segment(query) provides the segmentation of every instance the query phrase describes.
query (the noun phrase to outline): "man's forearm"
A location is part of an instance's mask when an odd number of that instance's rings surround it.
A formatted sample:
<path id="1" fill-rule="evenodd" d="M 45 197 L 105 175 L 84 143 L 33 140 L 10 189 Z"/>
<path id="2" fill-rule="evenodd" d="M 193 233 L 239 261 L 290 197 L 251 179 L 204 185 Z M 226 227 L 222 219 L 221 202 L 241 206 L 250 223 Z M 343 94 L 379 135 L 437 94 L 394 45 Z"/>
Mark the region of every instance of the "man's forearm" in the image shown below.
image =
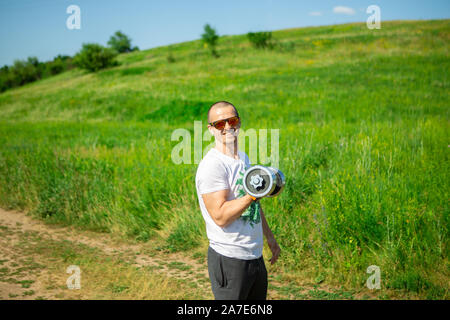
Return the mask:
<path id="1" fill-rule="evenodd" d="M 260 213 L 262 225 L 263 233 L 267 240 L 268 239 L 273 239 L 274 237 L 274 236 L 268 224 L 264 214 L 261 205 L 260 207 Z"/>
<path id="2" fill-rule="evenodd" d="M 264 236 L 266 237 L 267 243 L 272 253 L 272 257 L 269 260 L 272 265 L 277 261 L 281 251 L 281 249 L 278 244 L 270 228 L 269 227 L 263 212 L 262 208 L 260 208 L 260 212 L 262 223 L 262 227 Z"/>
<path id="3" fill-rule="evenodd" d="M 225 227 L 232 223 L 235 220 L 240 217 L 245 210 L 250 206 L 253 200 L 249 195 L 245 195 L 245 196 L 232 200 L 224 202 L 220 208 L 220 213 L 217 217 L 215 222 L 221 227 Z"/>

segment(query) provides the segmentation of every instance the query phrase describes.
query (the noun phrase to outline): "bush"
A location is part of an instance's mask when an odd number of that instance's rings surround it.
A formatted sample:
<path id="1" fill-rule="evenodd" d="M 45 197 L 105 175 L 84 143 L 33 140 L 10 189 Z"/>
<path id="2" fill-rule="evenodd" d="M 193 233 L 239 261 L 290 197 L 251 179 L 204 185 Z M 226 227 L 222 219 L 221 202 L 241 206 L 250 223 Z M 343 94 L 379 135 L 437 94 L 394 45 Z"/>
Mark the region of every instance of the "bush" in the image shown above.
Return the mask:
<path id="1" fill-rule="evenodd" d="M 6 65 L 1 68 L 0 69 L 0 92 L 2 92 L 12 87 L 13 82 L 12 81 L 11 75 L 9 71 L 9 67 Z"/>
<path id="2" fill-rule="evenodd" d="M 42 70 L 39 62 L 37 58 L 33 57 L 29 57 L 27 61 L 21 60 L 15 60 L 13 66 L 10 71 L 12 75 L 13 86 L 20 86 L 30 82 L 32 82 L 41 78 Z"/>
<path id="3" fill-rule="evenodd" d="M 5 66 L 0 69 L 0 93 L 10 88 L 19 86 L 41 79 L 44 73 L 45 69 L 45 64 L 38 61 L 37 57 L 30 57 L 26 60 L 15 60 L 13 66 L 9 67 Z"/>
<path id="4" fill-rule="evenodd" d="M 202 35 L 202 39 L 205 44 L 205 46 L 208 46 L 211 50 L 212 55 L 217 58 L 219 55 L 215 49 L 219 37 L 216 32 L 216 30 L 212 28 L 208 23 L 204 27 L 204 32 Z"/>
<path id="5" fill-rule="evenodd" d="M 126 35 L 120 31 L 116 31 L 114 35 L 109 38 L 108 44 L 111 48 L 115 50 L 119 53 L 124 53 L 139 50 L 138 47 L 131 47 L 131 39 Z"/>
<path id="6" fill-rule="evenodd" d="M 269 49 L 273 48 L 273 44 L 271 41 L 272 37 L 272 33 L 270 32 L 256 32 L 258 33 L 248 32 L 247 36 L 252 45 L 259 49 L 269 48 Z"/>
<path id="7" fill-rule="evenodd" d="M 56 59 L 48 64 L 48 71 L 51 75 L 55 75 L 60 73 L 65 70 L 64 62 L 60 59 L 56 58 L 58 59 Z"/>
<path id="8" fill-rule="evenodd" d="M 83 44 L 82 49 L 76 55 L 74 59 L 75 65 L 83 69 L 95 72 L 101 69 L 117 65 L 115 58 L 117 56 L 117 52 L 110 48 L 104 47 L 98 44 L 93 43 L 89 44 Z"/>
<path id="9" fill-rule="evenodd" d="M 170 63 L 174 63 L 176 61 L 173 55 L 171 54 L 173 53 L 169 53 L 169 55 L 167 57 L 167 61 Z"/>
<path id="10" fill-rule="evenodd" d="M 53 61 L 41 62 L 35 57 L 30 57 L 26 60 L 15 60 L 13 65 L 9 67 L 6 65 L 0 68 L 0 93 L 11 88 L 16 87 L 60 73 L 66 70 L 72 69 L 74 67 L 72 59 L 70 56 L 66 56 L 58 55 Z"/>
<path id="11" fill-rule="evenodd" d="M 71 56 L 65 55 L 60 55 L 60 54 L 54 58 L 53 62 L 57 61 L 55 60 L 60 60 L 63 64 L 63 71 L 71 70 L 72 69 L 76 67 L 73 60 L 74 60 Z"/>

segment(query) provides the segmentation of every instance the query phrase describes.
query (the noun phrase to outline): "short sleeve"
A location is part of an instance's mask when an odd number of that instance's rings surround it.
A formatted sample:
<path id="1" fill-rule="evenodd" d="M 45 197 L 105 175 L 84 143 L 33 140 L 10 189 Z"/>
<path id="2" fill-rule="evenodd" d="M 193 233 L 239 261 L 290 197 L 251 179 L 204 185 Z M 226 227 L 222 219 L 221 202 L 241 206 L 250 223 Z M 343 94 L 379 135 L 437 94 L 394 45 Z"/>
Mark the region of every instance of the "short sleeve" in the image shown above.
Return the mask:
<path id="1" fill-rule="evenodd" d="M 197 189 L 199 194 L 203 194 L 229 189 L 228 181 L 226 171 L 224 167 L 220 163 L 212 162 L 204 163 L 200 165 L 197 172 L 196 179 Z"/>

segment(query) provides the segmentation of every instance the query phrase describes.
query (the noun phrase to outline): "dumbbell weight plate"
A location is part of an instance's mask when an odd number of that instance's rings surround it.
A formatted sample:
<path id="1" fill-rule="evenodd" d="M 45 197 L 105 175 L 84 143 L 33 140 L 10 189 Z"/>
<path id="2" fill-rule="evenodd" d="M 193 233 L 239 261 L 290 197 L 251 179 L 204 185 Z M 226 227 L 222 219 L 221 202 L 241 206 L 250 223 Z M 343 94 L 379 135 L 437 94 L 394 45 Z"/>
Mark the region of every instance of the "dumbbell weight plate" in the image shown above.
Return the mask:
<path id="1" fill-rule="evenodd" d="M 275 184 L 276 185 L 274 189 L 267 197 L 272 197 L 276 196 L 281 192 L 284 187 L 285 183 L 285 177 L 283 173 L 278 169 L 271 167 L 269 167 L 275 174 L 276 175 Z"/>
<path id="2" fill-rule="evenodd" d="M 275 182 L 276 178 L 276 172 L 268 167 L 261 166 L 259 165 L 255 165 L 246 170 L 243 178 L 243 182 L 244 190 L 249 194 L 257 198 L 261 198 L 267 196 L 273 192 L 277 186 Z"/>

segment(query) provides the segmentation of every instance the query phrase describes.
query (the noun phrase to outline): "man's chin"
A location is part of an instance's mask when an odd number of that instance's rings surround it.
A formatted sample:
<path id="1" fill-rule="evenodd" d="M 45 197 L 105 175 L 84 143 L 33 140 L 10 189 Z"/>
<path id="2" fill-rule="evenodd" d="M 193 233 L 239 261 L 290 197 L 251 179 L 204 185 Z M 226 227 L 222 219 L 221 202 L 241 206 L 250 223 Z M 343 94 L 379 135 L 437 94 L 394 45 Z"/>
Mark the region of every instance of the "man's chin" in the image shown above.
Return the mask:
<path id="1" fill-rule="evenodd" d="M 224 141 L 232 143 L 237 140 L 237 136 L 233 135 L 225 135 L 223 138 Z"/>
<path id="2" fill-rule="evenodd" d="M 233 136 L 229 136 L 227 137 L 222 137 L 222 143 L 223 143 L 227 145 L 232 145 L 237 141 L 237 137 Z"/>

